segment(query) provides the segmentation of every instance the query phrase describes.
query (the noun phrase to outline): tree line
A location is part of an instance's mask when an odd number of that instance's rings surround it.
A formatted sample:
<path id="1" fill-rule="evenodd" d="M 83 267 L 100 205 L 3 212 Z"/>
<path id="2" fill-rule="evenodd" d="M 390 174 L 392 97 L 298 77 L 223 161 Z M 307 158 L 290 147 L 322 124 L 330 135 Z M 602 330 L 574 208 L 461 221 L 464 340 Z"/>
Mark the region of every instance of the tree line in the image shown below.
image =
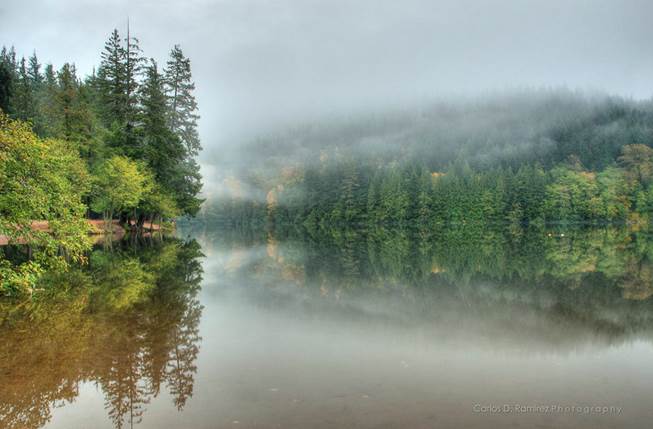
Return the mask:
<path id="1" fill-rule="evenodd" d="M 396 225 L 430 229 L 453 224 L 499 224 L 514 225 L 564 223 L 571 224 L 596 224 L 646 221 L 653 209 L 653 149 L 644 145 L 626 145 L 614 165 L 599 171 L 588 170 L 574 157 L 548 170 L 537 164 L 526 164 L 517 169 L 498 167 L 487 170 L 475 170 L 464 162 L 456 162 L 443 172 L 432 171 L 423 166 L 397 162 L 377 166 L 338 154 L 324 161 L 320 167 L 296 172 L 294 178 L 272 188 L 264 200 L 231 198 L 222 201 L 205 215 L 210 219 L 227 224 L 302 224 L 311 228 L 339 225 Z"/>
<path id="2" fill-rule="evenodd" d="M 74 63 L 65 63 L 59 68 L 40 62 L 36 54 L 19 58 L 14 48 L 3 47 L 0 54 L 0 236 L 6 236 L 10 243 L 30 243 L 40 253 L 16 268 L 5 258 L 0 258 L 0 280 L 4 283 L 25 280 L 39 271 L 39 267 L 84 259 L 83 253 L 88 247 L 86 217 L 104 219 L 108 229 L 113 219 L 119 219 L 125 227 L 141 230 L 145 224 L 196 214 L 202 201 L 198 196 L 201 189 L 201 179 L 196 158 L 201 148 L 197 127 L 198 113 L 190 62 L 178 45 L 173 46 L 163 68 L 154 59 L 145 57 L 136 38 L 129 33 L 124 37 L 115 29 L 110 35 L 101 53 L 99 66 L 88 76 L 80 77 Z M 32 230 L 32 221 L 47 221 L 49 230 L 45 233 Z"/>
<path id="3" fill-rule="evenodd" d="M 336 126 L 312 127 L 289 134 L 290 145 L 304 144 L 306 150 L 293 153 L 277 153 L 270 142 L 255 142 L 254 147 L 268 148 L 268 158 L 260 164 L 244 166 L 225 182 L 223 194 L 209 201 L 201 215 L 209 221 L 227 224 L 301 224 L 311 228 L 339 225 L 399 225 L 428 229 L 457 224 L 500 224 L 515 225 L 563 223 L 571 224 L 636 223 L 645 222 L 653 209 L 653 110 L 649 102 L 639 103 L 618 99 L 587 100 L 576 95 L 544 94 L 532 94 L 533 100 L 500 101 L 436 113 L 431 118 L 400 116 L 394 120 L 349 122 Z M 245 194 L 242 189 L 254 189 Z"/>

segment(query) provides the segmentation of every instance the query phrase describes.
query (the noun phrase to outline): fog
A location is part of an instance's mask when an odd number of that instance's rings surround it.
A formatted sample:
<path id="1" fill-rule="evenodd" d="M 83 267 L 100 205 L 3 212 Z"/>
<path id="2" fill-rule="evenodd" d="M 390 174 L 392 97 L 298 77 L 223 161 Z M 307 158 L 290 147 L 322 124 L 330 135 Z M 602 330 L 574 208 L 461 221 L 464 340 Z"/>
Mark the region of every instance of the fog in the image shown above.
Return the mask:
<path id="1" fill-rule="evenodd" d="M 402 106 L 436 97 L 476 94 L 512 88 L 565 86 L 574 89 L 598 89 L 627 97 L 646 98 L 651 96 L 653 65 L 651 52 L 653 3 L 643 0 L 522 1 L 424 0 L 389 1 L 301 0 L 145 1 L 136 2 L 3 0 L 0 6 L 0 41 L 14 45 L 20 54 L 29 55 L 34 49 L 43 61 L 58 65 L 73 60 L 84 74 L 99 62 L 103 42 L 114 27 L 124 32 L 128 16 L 133 34 L 140 38 L 145 54 L 163 61 L 170 47 L 178 42 L 192 60 L 201 114 L 200 129 L 206 156 L 211 158 L 225 147 L 275 126 L 333 113 L 347 113 L 385 106 Z"/>

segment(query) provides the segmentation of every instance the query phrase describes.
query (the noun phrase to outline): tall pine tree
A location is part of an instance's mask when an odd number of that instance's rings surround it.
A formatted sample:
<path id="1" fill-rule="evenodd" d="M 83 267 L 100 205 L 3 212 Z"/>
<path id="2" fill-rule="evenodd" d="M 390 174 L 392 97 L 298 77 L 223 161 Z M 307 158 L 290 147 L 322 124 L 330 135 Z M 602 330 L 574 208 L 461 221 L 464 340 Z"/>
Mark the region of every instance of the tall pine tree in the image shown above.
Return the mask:
<path id="1" fill-rule="evenodd" d="M 134 128 L 138 118 L 139 97 L 138 90 L 140 85 L 139 81 L 146 61 L 142 54 L 139 44 L 139 40 L 131 36 L 128 22 L 127 35 L 124 41 L 125 43 L 123 63 L 124 67 L 124 75 L 125 81 L 124 85 L 125 111 L 125 121 L 129 132 Z"/>
<path id="2" fill-rule="evenodd" d="M 169 113 L 169 126 L 185 145 L 188 151 L 191 156 L 196 156 L 201 149 L 199 137 L 197 130 L 197 121 L 200 117 L 197 113 L 197 103 L 193 94 L 195 87 L 192 78 L 190 60 L 184 56 L 182 51 L 179 45 L 175 45 L 170 53 L 170 57 L 164 70 L 165 75 L 166 91 L 168 99 Z"/>
<path id="3" fill-rule="evenodd" d="M 158 70 L 156 62 L 152 59 L 150 65 L 146 67 L 144 82 L 140 90 L 142 109 L 142 133 L 144 141 L 144 156 L 156 176 L 157 181 L 167 188 L 171 188 L 179 164 L 184 160 L 186 152 L 183 145 L 180 141 L 168 127 L 167 122 L 167 109 L 162 77 Z"/>
<path id="4" fill-rule="evenodd" d="M 26 59 L 23 57 L 18 66 L 18 74 L 13 97 L 13 106 L 15 118 L 25 121 L 32 121 L 35 115 L 36 108 L 32 83 L 29 77 Z"/>
<path id="5" fill-rule="evenodd" d="M 199 209 L 201 201 L 197 196 L 201 189 L 201 178 L 198 164 L 194 158 L 201 150 L 201 146 L 197 129 L 197 121 L 200 117 L 197 113 L 197 103 L 193 94 L 195 87 L 192 78 L 190 60 L 185 57 L 180 47 L 176 44 L 171 51 L 169 59 L 164 70 L 164 78 L 168 108 L 168 124 L 171 130 L 179 139 L 185 148 L 185 155 L 183 161 L 178 165 L 175 181 L 175 190 L 178 196 L 178 205 L 184 214 L 194 215 Z"/>
<path id="6" fill-rule="evenodd" d="M 11 103 L 16 76 L 15 61 L 15 57 L 13 49 L 8 50 L 4 46 L 0 52 L 0 110 L 6 113 L 11 113 Z"/>
<path id="7" fill-rule="evenodd" d="M 142 149 L 137 131 L 137 126 L 140 114 L 138 90 L 143 67 L 144 59 L 137 39 L 131 36 L 128 29 L 126 38 L 122 40 L 117 30 L 114 30 L 105 46 L 97 76 L 94 80 L 98 91 L 102 116 L 105 126 L 109 127 L 111 132 L 108 141 L 109 145 L 116 148 L 125 155 L 133 157 L 138 157 L 142 155 Z"/>
<path id="8" fill-rule="evenodd" d="M 38 90 L 43 80 L 43 76 L 40 71 L 41 65 L 38 61 L 38 59 L 35 52 L 29 57 L 29 62 L 27 74 L 35 90 Z"/>
<path id="9" fill-rule="evenodd" d="M 126 117 L 126 108 L 127 104 L 126 95 L 126 73 L 124 59 L 126 55 L 117 29 L 114 29 L 106 43 L 103 51 L 101 55 L 102 60 L 98 70 L 97 83 L 97 88 L 100 98 L 101 116 L 106 127 L 110 127 L 115 123 L 120 125 L 125 123 Z"/>

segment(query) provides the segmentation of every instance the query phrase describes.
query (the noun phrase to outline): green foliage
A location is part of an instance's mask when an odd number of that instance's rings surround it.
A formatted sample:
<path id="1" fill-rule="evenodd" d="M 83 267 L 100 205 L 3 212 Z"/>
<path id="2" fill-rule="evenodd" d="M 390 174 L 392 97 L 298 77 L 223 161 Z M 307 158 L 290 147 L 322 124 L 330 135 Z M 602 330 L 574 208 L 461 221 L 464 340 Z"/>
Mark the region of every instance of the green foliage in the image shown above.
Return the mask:
<path id="1" fill-rule="evenodd" d="M 105 220 L 110 221 L 115 213 L 135 208 L 141 200 L 142 196 L 151 191 L 151 184 L 148 179 L 148 173 L 144 167 L 124 156 L 114 156 L 101 164 L 95 172 L 91 206 L 95 211 L 103 213 Z"/>
<path id="2" fill-rule="evenodd" d="M 147 271 L 138 259 L 125 255 L 116 255 L 105 252 L 95 251 L 91 257 L 91 264 L 97 286 L 93 296 L 96 310 L 99 307 L 115 311 L 126 310 L 146 300 L 154 287 L 155 275 Z"/>
<path id="3" fill-rule="evenodd" d="M 202 201 L 196 197 L 202 187 L 199 167 L 194 158 L 201 148 L 196 127 L 197 111 L 189 61 L 178 46 L 174 48 L 164 76 L 159 73 L 153 59 L 147 68 L 137 39 L 128 34 L 123 40 L 116 29 L 106 42 L 98 71 L 85 79 L 78 78 L 74 65 L 66 62 L 58 71 L 50 63 L 42 67 L 35 53 L 28 58 L 17 59 L 14 49 L 0 51 L 0 109 L 19 122 L 0 116 L 0 163 L 0 234 L 11 242 L 29 244 L 28 254 L 11 262 L 2 258 L 2 292 L 29 292 L 41 269 L 56 265 L 66 267 L 68 261 L 82 261 L 88 246 L 86 215 L 102 215 L 107 223 L 116 216 L 125 221 L 132 217 L 141 228 L 146 219 L 163 221 L 197 212 Z"/>
<path id="4" fill-rule="evenodd" d="M 13 70 L 10 64 L 8 64 L 4 57 L 5 57 L 6 53 L 3 47 L 3 51 L 0 57 L 0 110 L 7 112 L 11 111 L 10 110 L 10 101 L 12 96 L 13 84 Z"/>
<path id="5" fill-rule="evenodd" d="M 159 187 L 159 203 L 149 206 L 153 211 L 147 212 L 166 217 L 171 213 L 181 214 L 177 207 L 185 214 L 195 214 L 199 208 L 200 201 L 195 198 L 201 186 L 199 181 L 198 168 L 192 159 L 188 158 L 189 150 L 182 140 L 182 136 L 177 135 L 169 122 L 168 114 L 172 114 L 173 109 L 168 107 L 163 78 L 158 71 L 156 62 L 152 61 L 146 69 L 146 77 L 141 89 L 142 120 L 143 146 L 143 157 L 155 175 L 155 180 Z M 156 209 L 159 205 L 161 210 Z"/>
<path id="6" fill-rule="evenodd" d="M 105 44 L 97 72 L 83 79 L 78 78 L 74 65 L 67 63 L 57 71 L 51 64 L 42 66 L 35 53 L 28 58 L 17 59 L 15 50 L 3 48 L 0 54 L 0 108 L 13 117 L 30 123 L 35 133 L 41 137 L 53 137 L 70 143 L 86 163 L 88 168 L 96 173 L 95 190 L 91 205 L 88 198 L 83 201 L 90 205 L 91 210 L 106 217 L 137 218 L 140 226 L 145 218 L 171 219 L 176 216 L 197 214 L 202 202 L 197 196 L 202 187 L 199 166 L 195 159 L 201 147 L 197 130 L 197 104 L 195 100 L 190 60 L 183 55 L 181 48 L 177 45 L 172 49 L 163 74 L 159 73 L 155 61 L 146 62 L 136 38 L 128 33 L 124 39 L 115 29 Z M 115 170 L 106 166 L 117 155 L 147 166 L 151 175 L 149 182 L 156 192 L 145 190 L 140 194 L 123 183 L 131 177 L 122 178 L 120 187 L 125 191 L 113 193 L 129 199 L 123 202 L 116 201 L 116 196 L 102 196 L 97 193 L 100 188 L 110 191 L 109 181 L 117 178 Z M 143 197 L 142 204 L 134 203 L 134 195 Z M 105 172 L 112 174 L 111 178 L 98 177 Z M 127 169 L 123 173 L 132 174 L 133 170 Z"/>
<path id="7" fill-rule="evenodd" d="M 126 111 L 127 101 L 125 59 L 126 53 L 117 29 L 114 30 L 105 44 L 104 49 L 101 55 L 102 60 L 97 75 L 93 80 L 100 99 L 99 109 L 104 122 L 107 127 L 111 126 L 114 122 L 122 123 L 126 121 Z"/>
<path id="8" fill-rule="evenodd" d="M 12 286 L 17 273 L 22 273 L 22 278 L 33 279 L 38 272 L 38 267 L 67 266 L 67 260 L 82 262 L 89 243 L 87 236 L 88 228 L 84 218 L 86 210 L 81 198 L 88 190 L 89 177 L 83 162 L 68 142 L 51 139 L 39 139 L 25 123 L 10 119 L 0 113 L 0 235 L 6 236 L 11 243 L 25 243 L 35 250 L 34 260 L 13 267 L 3 262 L 1 275 L 4 292 L 13 289 L 29 290 L 34 282 L 28 281 L 20 286 Z M 32 228 L 33 221 L 42 221 L 47 231 Z"/>
<path id="9" fill-rule="evenodd" d="M 623 147 L 621 156 L 618 159 L 620 163 L 625 169 L 629 178 L 636 183 L 646 186 L 649 185 L 653 176 L 653 149 L 643 144 L 632 144 Z"/>
<path id="10" fill-rule="evenodd" d="M 598 185 L 596 182 L 594 174 L 575 170 L 565 166 L 560 166 L 552 170 L 551 174 L 552 178 L 552 182 L 547 188 L 547 196 L 545 206 L 545 213 L 547 218 L 554 219 L 567 220 L 571 222 L 579 222 L 585 219 L 591 218 L 597 213 L 596 200 L 598 193 Z"/>
<path id="11" fill-rule="evenodd" d="M 409 196 L 405 186 L 404 175 L 402 170 L 396 165 L 390 165 L 387 172 L 382 179 L 379 192 L 379 206 L 380 220 L 394 223 L 404 221 L 408 212 L 409 202 Z"/>
<path id="12" fill-rule="evenodd" d="M 197 111 L 197 103 L 193 94 L 195 87 L 192 78 L 190 60 L 184 56 L 183 52 L 179 45 L 175 45 L 171 51 L 164 72 L 165 92 L 168 98 L 167 103 L 169 107 L 168 116 L 168 122 L 171 130 L 187 148 L 188 154 L 197 155 L 201 149 L 196 123 L 199 118 Z"/>
<path id="13" fill-rule="evenodd" d="M 626 218 L 631 208 L 630 194 L 632 196 L 632 191 L 629 186 L 623 170 L 613 167 L 609 167 L 597 174 L 597 180 L 599 188 L 599 194 L 601 202 L 600 216 L 605 219 L 611 219 L 622 220 Z"/>
<path id="14" fill-rule="evenodd" d="M 146 187 L 148 189 L 142 195 L 138 207 L 139 211 L 150 214 L 150 219 L 154 219 L 157 217 L 164 219 L 171 219 L 175 218 L 181 214 L 174 197 L 159 186 L 155 184 L 154 185 Z"/>
<path id="15" fill-rule="evenodd" d="M 31 294 L 44 271 L 40 263 L 33 261 L 25 262 L 16 266 L 4 258 L 0 258 L 0 290 L 3 295 L 14 296 L 19 296 L 27 294 Z"/>
<path id="16" fill-rule="evenodd" d="M 444 171 L 430 171 L 424 166 L 417 168 L 413 162 L 394 162 L 381 166 L 335 152 L 332 156 L 325 156 L 318 167 L 306 166 L 298 180 L 290 181 L 283 175 L 268 180 L 265 185 L 272 186 L 275 199 L 274 212 L 257 210 L 255 201 L 240 201 L 238 210 L 234 210 L 234 202 L 210 206 L 203 214 L 208 220 L 236 224 L 289 223 L 306 225 L 310 228 L 366 224 L 371 225 L 410 225 L 428 233 L 429 229 L 441 225 L 475 224 L 479 225 L 510 224 L 518 227 L 527 224 L 584 223 L 599 224 L 646 220 L 653 209 L 653 194 L 646 178 L 648 151 L 625 145 L 620 167 L 613 165 L 597 172 L 585 170 L 576 157 L 547 170 L 539 165 L 525 164 L 515 171 L 509 168 L 475 169 L 465 162 L 455 162 Z M 641 218 L 632 217 L 635 211 Z M 225 204 L 232 204 L 228 211 Z"/>

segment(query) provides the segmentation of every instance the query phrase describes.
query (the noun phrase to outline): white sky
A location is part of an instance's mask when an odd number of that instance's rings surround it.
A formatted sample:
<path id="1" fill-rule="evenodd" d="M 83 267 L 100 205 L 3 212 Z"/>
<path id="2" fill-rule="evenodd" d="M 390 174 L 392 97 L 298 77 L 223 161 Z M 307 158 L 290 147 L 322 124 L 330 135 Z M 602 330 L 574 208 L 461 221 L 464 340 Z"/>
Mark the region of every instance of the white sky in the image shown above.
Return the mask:
<path id="1" fill-rule="evenodd" d="M 328 0 L 205 0 L 83 1 L 61 0 L 0 0 L 0 43 L 15 45 L 19 53 L 28 55 L 35 49 L 42 62 L 52 62 L 57 66 L 73 60 L 84 74 L 98 63 L 103 43 L 114 26 L 124 32 L 128 15 L 133 34 L 140 38 L 145 54 L 163 62 L 171 45 L 179 43 L 192 61 L 201 113 L 200 131 L 204 146 L 211 152 L 243 134 L 250 135 L 279 122 L 302 116 L 405 103 L 434 96 L 475 93 L 520 87 L 565 86 L 575 89 L 596 89 L 637 98 L 649 98 L 653 92 L 653 1 L 647 0 Z"/>

